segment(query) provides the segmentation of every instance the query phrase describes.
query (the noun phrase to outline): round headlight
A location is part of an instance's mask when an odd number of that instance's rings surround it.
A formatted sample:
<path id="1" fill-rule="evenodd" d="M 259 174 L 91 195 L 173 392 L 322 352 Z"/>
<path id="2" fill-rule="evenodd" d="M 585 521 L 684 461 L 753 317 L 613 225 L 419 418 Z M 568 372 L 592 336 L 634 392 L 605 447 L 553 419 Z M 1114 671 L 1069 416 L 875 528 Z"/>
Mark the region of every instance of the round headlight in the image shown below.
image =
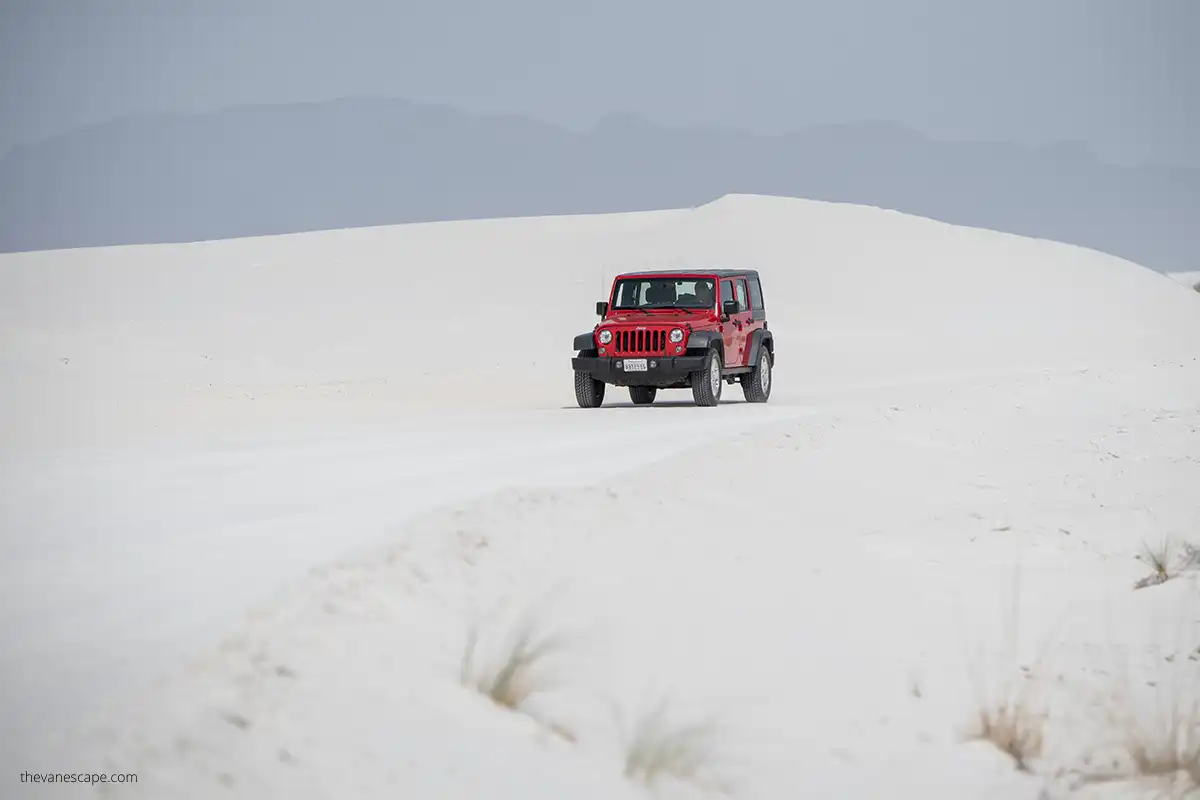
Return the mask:
<path id="1" fill-rule="evenodd" d="M 613 336 L 611 330 L 604 330 L 600 331 L 598 338 L 600 343 L 605 345 L 609 344 L 612 340 Z"/>
<path id="2" fill-rule="evenodd" d="M 669 338 L 672 343 L 678 343 L 682 341 L 684 336 L 684 332 L 680 329 L 673 329 L 670 333 Z"/>

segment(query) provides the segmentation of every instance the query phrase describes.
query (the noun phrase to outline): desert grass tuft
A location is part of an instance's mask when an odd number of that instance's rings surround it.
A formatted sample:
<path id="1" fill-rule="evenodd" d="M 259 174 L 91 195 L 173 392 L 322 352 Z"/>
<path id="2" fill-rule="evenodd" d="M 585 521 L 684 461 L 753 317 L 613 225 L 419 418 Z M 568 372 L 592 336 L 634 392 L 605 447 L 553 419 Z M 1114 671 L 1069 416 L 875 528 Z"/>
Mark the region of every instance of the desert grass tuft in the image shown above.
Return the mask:
<path id="1" fill-rule="evenodd" d="M 1200 608 L 1191 594 L 1183 594 L 1177 621 L 1177 636 L 1172 643 L 1155 633 L 1142 632 L 1162 644 L 1125 646 L 1112 664 L 1097 664 L 1105 681 L 1087 692 L 1089 705 L 1099 712 L 1084 737 L 1090 740 L 1081 754 L 1083 760 L 1072 769 L 1080 784 L 1123 783 L 1152 791 L 1140 794 L 1157 798 L 1200 798 L 1200 651 L 1195 638 L 1195 623 L 1200 617 Z M 1139 668 L 1133 669 L 1133 657 L 1144 661 Z"/>
<path id="2" fill-rule="evenodd" d="M 1175 791 L 1189 797 L 1200 797 L 1200 664 L 1178 654 L 1165 661 L 1154 681 L 1147 684 L 1155 689 L 1155 703 L 1135 703 L 1130 681 L 1126 680 L 1126 690 L 1115 696 L 1113 713 L 1122 747 L 1129 757 L 1134 774 L 1138 777 L 1171 781 Z"/>
<path id="3" fill-rule="evenodd" d="M 672 721 L 669 716 L 670 703 L 663 699 L 650 711 L 639 718 L 625 744 L 624 773 L 626 778 L 641 783 L 653 791 L 664 780 L 688 785 L 712 794 L 731 795 L 735 789 L 733 780 L 720 774 L 728 761 L 721 744 L 722 727 L 711 719 L 689 722 Z"/>
<path id="4" fill-rule="evenodd" d="M 1123 768 L 1114 758 L 1111 768 L 1099 772 L 1091 763 L 1079 770 L 1081 784 L 1147 782 L 1158 785 L 1159 790 L 1154 792 L 1154 798 L 1200 798 L 1200 693 L 1196 692 L 1195 684 L 1200 675 L 1192 675 L 1191 699 L 1180 693 L 1181 686 L 1164 693 L 1165 709 L 1161 703 L 1152 718 L 1146 720 L 1126 694 L 1112 711 L 1110 721 L 1115 724 L 1115 742 L 1097 742 L 1124 755 L 1127 760 Z"/>
<path id="5" fill-rule="evenodd" d="M 1171 539 L 1165 538 L 1155 547 L 1143 542 L 1143 560 L 1147 562 L 1152 569 L 1152 573 L 1136 582 L 1134 589 L 1140 589 L 1164 583 L 1172 577 L 1172 568 L 1177 546 Z"/>
<path id="6" fill-rule="evenodd" d="M 543 631 L 532 614 L 526 614 L 515 627 L 507 639 L 490 659 L 480 659 L 480 637 L 478 624 L 471 627 L 460 667 L 460 680 L 462 684 L 478 691 L 500 706 L 517 711 L 522 710 L 533 695 L 555 688 L 556 681 L 551 668 L 554 658 L 566 650 L 568 642 L 562 634 Z"/>
<path id="7" fill-rule="evenodd" d="M 1011 758 L 1017 770 L 1034 773 L 1034 763 L 1042 756 L 1045 745 L 1045 731 L 1049 715 L 1044 699 L 1039 692 L 1043 685 L 1040 673 L 1047 653 L 1041 652 L 1032 669 L 1019 667 L 1017 661 L 1020 601 L 1019 570 L 1014 572 L 1012 604 L 1005 631 L 1003 658 L 999 669 L 1001 676 L 988 692 L 987 680 L 979 661 L 974 659 L 968 663 L 975 693 L 975 704 L 965 736 L 969 740 L 986 741 Z"/>
<path id="8" fill-rule="evenodd" d="M 1170 539 L 1164 539 L 1157 547 L 1143 546 L 1144 554 L 1141 558 L 1149 563 L 1153 570 L 1152 574 L 1136 582 L 1134 588 L 1139 589 L 1164 583 L 1189 571 L 1200 569 L 1200 549 L 1189 542 Z"/>
<path id="9" fill-rule="evenodd" d="M 1015 690 L 1008 686 L 997 700 L 981 702 L 976 709 L 973 727 L 969 730 L 968 738 L 987 741 L 1012 758 L 1017 769 L 1024 772 L 1033 772 L 1033 763 L 1042 755 L 1044 744 L 1044 731 L 1048 715 L 1036 701 L 1032 690 L 1036 683 L 1035 678 L 1023 677 L 1020 685 Z"/>

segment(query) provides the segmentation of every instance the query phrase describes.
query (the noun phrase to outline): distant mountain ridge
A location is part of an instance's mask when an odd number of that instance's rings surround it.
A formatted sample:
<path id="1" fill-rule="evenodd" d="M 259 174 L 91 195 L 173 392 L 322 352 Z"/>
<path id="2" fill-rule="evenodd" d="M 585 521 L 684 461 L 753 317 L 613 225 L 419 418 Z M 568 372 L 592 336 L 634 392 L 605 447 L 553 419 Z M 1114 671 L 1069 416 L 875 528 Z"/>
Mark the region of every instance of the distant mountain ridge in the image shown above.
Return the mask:
<path id="1" fill-rule="evenodd" d="M 770 194 L 880 206 L 949 222 L 1068 242 L 1115 254 L 1163 272 L 1193 270 L 1200 261 L 1200 169 L 1119 166 L 1099 161 L 1080 143 L 1037 148 L 1005 143 L 936 141 L 889 123 L 823 125 L 771 137 L 721 129 L 660 127 L 636 116 L 612 115 L 584 134 L 517 116 L 482 116 L 399 99 L 353 98 L 328 102 L 250 106 L 197 115 L 155 114 L 125 118 L 11 149 L 0 158 L 0 252 L 123 244 L 178 242 L 388 224 L 477 218 L 643 210 L 700 205 L 728 193 Z"/>

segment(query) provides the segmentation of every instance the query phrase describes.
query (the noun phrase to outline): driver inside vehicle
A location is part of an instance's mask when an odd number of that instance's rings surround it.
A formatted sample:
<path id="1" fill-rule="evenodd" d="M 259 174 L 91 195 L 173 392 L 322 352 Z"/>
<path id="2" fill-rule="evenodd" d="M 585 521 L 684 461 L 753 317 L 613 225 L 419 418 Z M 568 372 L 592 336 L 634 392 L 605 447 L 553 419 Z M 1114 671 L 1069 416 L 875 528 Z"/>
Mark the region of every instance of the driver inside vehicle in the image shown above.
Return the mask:
<path id="1" fill-rule="evenodd" d="M 645 298 L 647 305 L 658 306 L 669 306 L 675 304 L 677 297 L 675 287 L 673 283 L 665 282 L 656 282 L 647 287 Z"/>

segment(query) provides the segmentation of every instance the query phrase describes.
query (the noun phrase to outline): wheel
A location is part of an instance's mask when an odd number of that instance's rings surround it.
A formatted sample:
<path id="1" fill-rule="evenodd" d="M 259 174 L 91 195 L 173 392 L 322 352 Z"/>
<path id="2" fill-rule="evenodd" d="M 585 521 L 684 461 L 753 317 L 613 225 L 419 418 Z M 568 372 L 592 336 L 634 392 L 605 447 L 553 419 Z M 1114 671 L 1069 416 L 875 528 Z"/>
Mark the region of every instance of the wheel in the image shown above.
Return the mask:
<path id="1" fill-rule="evenodd" d="M 722 395 L 723 383 L 721 374 L 722 362 L 720 354 L 714 349 L 710 349 L 703 367 L 691 375 L 691 385 L 694 401 L 697 406 L 717 406 Z"/>
<path id="2" fill-rule="evenodd" d="M 760 347 L 758 361 L 752 373 L 741 376 L 741 384 L 746 401 L 752 403 L 765 403 L 769 398 L 773 381 L 770 355 L 766 347 Z"/>
<path id="3" fill-rule="evenodd" d="M 638 405 L 649 404 L 653 403 L 656 396 L 657 388 L 645 386 L 633 386 L 629 388 L 630 397 L 633 403 Z"/>
<path id="4" fill-rule="evenodd" d="M 602 381 L 596 380 L 588 373 L 576 371 L 574 375 L 574 388 L 578 405 L 582 408 L 596 408 L 601 406 L 603 402 L 606 384 Z"/>

